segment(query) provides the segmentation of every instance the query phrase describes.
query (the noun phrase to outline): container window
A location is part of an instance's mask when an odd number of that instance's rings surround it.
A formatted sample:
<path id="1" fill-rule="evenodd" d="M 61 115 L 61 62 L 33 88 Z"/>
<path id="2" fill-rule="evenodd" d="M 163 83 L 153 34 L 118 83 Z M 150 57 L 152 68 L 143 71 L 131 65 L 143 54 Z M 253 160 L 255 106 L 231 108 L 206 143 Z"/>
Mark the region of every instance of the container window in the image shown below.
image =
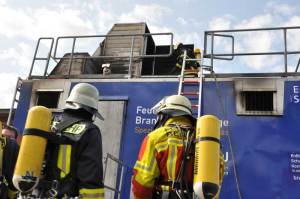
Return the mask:
<path id="1" fill-rule="evenodd" d="M 53 91 L 41 91 L 37 92 L 37 102 L 36 104 L 40 106 L 44 106 L 48 108 L 53 108 L 53 109 L 58 107 L 58 103 L 60 95 L 61 92 Z"/>

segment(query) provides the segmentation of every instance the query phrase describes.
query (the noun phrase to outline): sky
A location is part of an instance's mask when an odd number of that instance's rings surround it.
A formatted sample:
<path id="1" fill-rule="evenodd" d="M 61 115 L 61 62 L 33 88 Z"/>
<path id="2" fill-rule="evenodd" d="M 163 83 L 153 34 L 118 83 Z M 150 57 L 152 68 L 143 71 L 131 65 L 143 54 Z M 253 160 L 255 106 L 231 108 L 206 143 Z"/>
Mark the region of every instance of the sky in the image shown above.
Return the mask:
<path id="1" fill-rule="evenodd" d="M 117 0 L 54 0 L 50 1 L 42 0 L 0 0 L 0 108 L 9 108 L 11 103 L 16 83 L 17 77 L 26 79 L 29 73 L 35 47 L 39 37 L 54 37 L 72 35 L 85 35 L 106 34 L 114 23 L 146 22 L 151 32 L 173 32 L 175 42 L 192 43 L 203 49 L 203 38 L 205 30 L 273 27 L 290 26 L 300 26 L 300 0 L 190 0 L 161 0 L 157 1 Z M 242 72 L 247 71 L 254 72 L 265 71 L 276 72 L 282 70 L 283 64 L 282 58 L 257 56 L 250 59 L 242 58 L 237 59 L 237 64 L 233 65 L 220 61 L 216 66 L 216 72 Z M 252 52 L 276 50 L 282 50 L 282 32 L 273 32 L 269 33 L 248 33 L 236 38 L 239 43 L 235 46 L 236 51 L 242 52 L 247 50 Z M 300 31 L 289 31 L 288 36 L 288 50 L 300 50 Z M 215 46 L 221 48 L 220 52 L 228 52 L 231 43 L 227 40 L 218 39 Z M 289 70 L 293 70 L 299 58 L 292 55 L 289 59 Z"/>

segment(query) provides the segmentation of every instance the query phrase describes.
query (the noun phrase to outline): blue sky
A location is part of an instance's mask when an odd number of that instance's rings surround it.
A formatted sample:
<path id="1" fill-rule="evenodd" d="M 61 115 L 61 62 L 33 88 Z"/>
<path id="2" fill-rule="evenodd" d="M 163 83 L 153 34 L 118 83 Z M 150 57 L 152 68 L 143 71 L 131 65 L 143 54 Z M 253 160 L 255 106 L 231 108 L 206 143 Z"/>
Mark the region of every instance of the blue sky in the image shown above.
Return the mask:
<path id="1" fill-rule="evenodd" d="M 0 93 L 4 93 L 0 99 L 0 107 L 9 107 L 17 77 L 27 78 L 37 39 L 42 36 L 48 36 L 55 37 L 63 35 L 92 34 L 105 34 L 115 22 L 147 22 L 151 32 L 173 32 L 175 36 L 175 41 L 180 41 L 186 43 L 193 43 L 202 48 L 204 30 L 220 29 L 253 28 L 283 26 L 300 26 L 300 0 L 205 0 L 171 0 L 149 1 L 125 0 L 116 1 L 112 0 L 73 0 L 54 0 L 50 1 L 42 0 L 0 0 Z M 241 44 L 237 46 L 237 49 L 263 50 L 267 51 L 282 44 L 277 42 L 279 33 L 267 33 L 256 35 L 247 35 L 241 39 Z M 241 65 L 248 70 L 256 72 L 262 69 L 275 71 L 282 66 L 282 60 L 272 57 L 254 57 L 250 60 L 240 59 L 238 67 L 232 69 L 221 67 L 216 69 L 220 71 L 231 72 L 235 70 L 242 70 Z M 288 45 L 293 49 L 300 47 L 300 32 L 291 32 Z M 294 65 L 298 58 L 293 56 L 289 64 Z M 225 41 L 220 41 L 218 45 L 228 45 Z M 220 61 L 220 65 L 227 64 Z"/>

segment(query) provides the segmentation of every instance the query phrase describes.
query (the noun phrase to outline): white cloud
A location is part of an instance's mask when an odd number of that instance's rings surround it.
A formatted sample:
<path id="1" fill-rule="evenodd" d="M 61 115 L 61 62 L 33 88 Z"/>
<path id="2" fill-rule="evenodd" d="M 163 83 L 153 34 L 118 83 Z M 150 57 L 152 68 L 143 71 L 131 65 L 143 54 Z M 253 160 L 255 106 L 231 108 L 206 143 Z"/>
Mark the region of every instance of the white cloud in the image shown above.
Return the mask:
<path id="1" fill-rule="evenodd" d="M 117 20 L 117 17 L 112 14 L 111 12 L 100 9 L 98 12 L 97 21 L 97 31 L 100 31 L 101 34 L 106 34 L 112 26 Z"/>
<path id="2" fill-rule="evenodd" d="M 248 67 L 256 72 L 283 72 L 283 68 L 282 66 L 281 71 L 277 70 L 279 69 L 273 66 L 278 64 L 282 59 L 277 56 L 253 56 L 249 57 L 249 56 L 247 57 L 243 57 L 240 59 L 242 64 L 244 64 Z"/>
<path id="3" fill-rule="evenodd" d="M 266 12 L 272 12 L 273 14 L 286 15 L 291 15 L 295 13 L 296 9 L 296 8 L 297 7 L 286 4 L 279 4 L 273 1 L 269 2 L 267 4 Z"/>
<path id="4" fill-rule="evenodd" d="M 0 98 L 0 108 L 7 108 L 11 106 L 11 104 L 15 87 L 17 80 L 17 75 L 13 73 L 0 73 L 0 91 L 3 95 L 4 93 L 3 97 Z"/>
<path id="5" fill-rule="evenodd" d="M 232 17 L 228 15 L 218 17 L 212 20 L 209 25 L 210 29 L 229 29 L 231 28 L 236 29 L 259 28 L 264 28 L 280 26 L 299 26 L 300 22 L 300 16 L 292 15 L 295 12 L 295 8 L 287 4 L 279 4 L 272 2 L 266 6 L 264 13 L 243 20 L 237 23 L 233 23 Z M 283 51 L 283 41 L 282 32 L 270 31 L 268 32 L 246 32 L 235 35 L 235 52 L 260 52 Z M 248 67 L 256 71 L 264 70 L 275 71 L 281 67 L 271 67 L 277 65 L 278 66 L 282 64 L 282 57 L 276 56 L 248 56 L 246 57 L 241 57 L 240 61 Z M 292 31 L 288 31 L 288 50 L 300 50 L 300 36 L 299 38 L 300 31 Z M 215 48 L 220 49 L 227 49 L 230 47 L 229 43 L 223 40 L 216 38 L 215 43 Z M 220 52 L 224 54 L 224 50 Z"/>
<path id="6" fill-rule="evenodd" d="M 265 15 L 261 15 L 255 16 L 249 19 L 244 20 L 240 23 L 234 26 L 235 29 L 255 28 L 271 27 L 272 26 L 274 22 L 273 19 L 274 19 L 272 15 L 270 14 L 263 14 Z"/>
<path id="7" fill-rule="evenodd" d="M 156 24 L 160 22 L 163 18 L 163 17 L 172 13 L 171 9 L 161 6 L 157 4 L 151 4 L 147 5 L 135 5 L 134 10 L 131 12 L 123 14 L 120 17 L 120 22 L 128 23 L 133 22 L 144 22 Z"/>
<path id="8" fill-rule="evenodd" d="M 91 21 L 87 19 L 84 19 L 83 14 L 80 10 L 67 8 L 61 5 L 60 5 L 55 9 L 44 8 L 34 9 L 30 8 L 24 9 L 17 9 L 4 5 L 0 5 L 0 15 L 1 19 L 0 24 L 0 35 L 3 35 L 9 38 L 19 36 L 30 39 L 37 39 L 37 38 L 45 35 L 50 36 L 84 34 L 91 34 L 95 33 L 93 25 Z"/>
<path id="9" fill-rule="evenodd" d="M 287 40 L 288 50 L 300 50 L 300 31 L 299 29 L 297 30 L 289 30 L 287 33 Z M 286 26 L 299 26 L 300 24 L 300 16 L 293 16 L 283 25 Z"/>
<path id="10" fill-rule="evenodd" d="M 177 21 L 180 25 L 184 26 L 187 25 L 188 22 L 183 18 L 182 17 L 178 17 L 176 20 L 176 23 Z"/>
<path id="11" fill-rule="evenodd" d="M 45 8 L 36 11 L 34 14 L 35 23 L 34 24 L 38 29 L 39 36 L 44 35 L 54 36 L 65 35 L 78 35 L 93 34 L 95 33 L 93 25 L 91 21 L 87 19 L 84 19 L 83 14 L 80 10 L 66 8 L 68 9 L 54 10 L 49 10 Z"/>
<path id="12" fill-rule="evenodd" d="M 267 52 L 276 51 L 274 50 L 276 39 L 277 34 L 273 32 L 268 32 L 264 31 L 262 32 L 249 32 L 243 33 L 241 40 L 239 44 L 239 50 L 249 53 L 260 52 Z M 279 58 L 275 56 L 268 56 L 262 55 L 260 56 L 251 56 L 241 57 L 241 62 L 250 68 L 258 72 L 267 69 L 271 72 L 274 68 L 270 67 L 270 66 L 278 64 Z M 255 16 L 247 20 L 244 20 L 240 23 L 235 26 L 235 28 L 239 29 L 252 28 L 256 28 L 271 27 L 274 22 L 273 20 L 273 16 L 269 14 Z"/>
<path id="13" fill-rule="evenodd" d="M 221 17 L 217 17 L 213 19 L 209 22 L 209 29 L 212 30 L 221 30 L 230 29 L 232 21 L 231 20 L 231 16 L 227 15 Z"/>
<path id="14" fill-rule="evenodd" d="M 9 48 L 4 50 L 0 50 L 0 62 L 1 64 L 5 63 L 6 67 L 1 68 L 1 72 L 5 71 L 10 72 L 14 71 L 20 73 L 18 74 L 23 74 L 28 71 L 29 68 L 31 64 L 31 58 L 33 54 L 33 48 L 29 45 L 23 42 L 21 42 L 14 47 L 16 48 Z"/>
<path id="15" fill-rule="evenodd" d="M 201 38 L 201 34 L 196 32 L 182 32 L 184 33 L 180 33 L 176 34 L 175 40 L 175 44 L 176 42 L 180 42 L 186 44 L 195 44 L 193 45 L 197 48 L 202 48 L 202 45 L 200 44 Z"/>
<path id="16" fill-rule="evenodd" d="M 31 37 L 32 33 L 36 32 L 37 31 L 33 31 L 35 27 L 33 27 L 34 20 L 33 19 L 29 14 L 30 13 L 25 13 L 25 11 L 18 9 L 14 9 L 4 5 L 0 6 L 0 19 L 1 17 L 0 24 L 0 35 L 3 35 L 9 38 L 14 37 L 19 35 L 27 37 Z M 28 31 L 31 27 L 31 33 L 30 35 Z"/>

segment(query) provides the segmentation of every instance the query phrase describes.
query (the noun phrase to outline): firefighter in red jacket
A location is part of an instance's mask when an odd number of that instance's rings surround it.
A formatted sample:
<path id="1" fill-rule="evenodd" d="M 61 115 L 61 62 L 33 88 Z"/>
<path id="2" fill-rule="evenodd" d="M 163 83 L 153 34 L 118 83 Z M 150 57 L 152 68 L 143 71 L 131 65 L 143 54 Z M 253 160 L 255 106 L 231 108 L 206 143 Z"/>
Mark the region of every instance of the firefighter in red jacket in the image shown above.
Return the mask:
<path id="1" fill-rule="evenodd" d="M 146 136 L 142 144 L 134 169 L 134 174 L 132 180 L 132 190 L 133 198 L 138 199 L 161 198 L 192 198 L 193 169 L 194 159 L 194 145 L 193 147 L 195 119 L 192 117 L 191 104 L 186 97 L 178 95 L 172 95 L 162 100 L 156 107 L 157 108 L 158 120 L 154 130 Z"/>
<path id="2" fill-rule="evenodd" d="M 78 83 L 72 90 L 66 102 L 66 105 L 61 117 L 53 121 L 52 129 L 60 138 L 57 140 L 49 140 L 50 144 L 48 144 L 45 158 L 46 162 L 44 171 L 44 177 L 40 182 L 36 191 L 39 198 L 75 198 L 77 197 L 85 199 L 104 199 L 104 193 L 102 155 L 102 147 L 101 134 L 99 129 L 93 122 L 94 117 L 97 116 L 101 119 L 103 119 L 97 110 L 98 104 L 98 90 L 90 84 L 84 83 Z"/>

